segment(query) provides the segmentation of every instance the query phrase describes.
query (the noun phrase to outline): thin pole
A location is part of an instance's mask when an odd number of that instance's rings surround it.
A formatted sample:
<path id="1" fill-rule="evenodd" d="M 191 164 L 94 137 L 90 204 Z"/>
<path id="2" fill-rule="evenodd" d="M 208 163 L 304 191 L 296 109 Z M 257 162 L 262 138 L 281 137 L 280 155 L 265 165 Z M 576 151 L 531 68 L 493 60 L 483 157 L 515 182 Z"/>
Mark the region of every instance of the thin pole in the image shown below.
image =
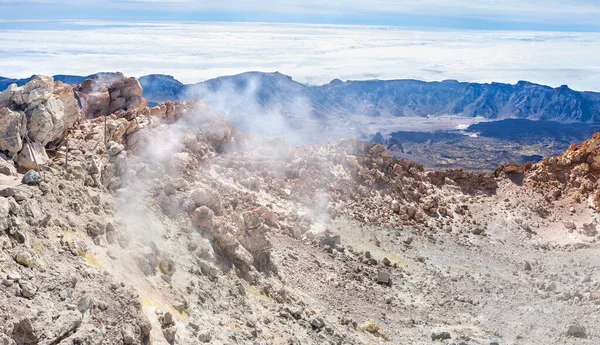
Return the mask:
<path id="1" fill-rule="evenodd" d="M 68 169 L 68 161 L 69 145 L 69 140 L 67 137 L 66 141 L 66 145 L 65 162 L 65 169 Z"/>

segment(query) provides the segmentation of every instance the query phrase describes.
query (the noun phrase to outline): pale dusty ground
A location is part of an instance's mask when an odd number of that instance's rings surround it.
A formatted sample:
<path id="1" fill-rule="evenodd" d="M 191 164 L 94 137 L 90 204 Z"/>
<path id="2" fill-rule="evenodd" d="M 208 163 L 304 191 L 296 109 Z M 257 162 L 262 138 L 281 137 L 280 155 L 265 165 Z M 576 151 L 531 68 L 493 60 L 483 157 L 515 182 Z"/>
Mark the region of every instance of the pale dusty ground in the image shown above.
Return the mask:
<path id="1" fill-rule="evenodd" d="M 400 268 L 391 270 L 394 284 L 390 287 L 375 284 L 376 271 L 385 267 L 370 268 L 360 263 L 362 255 L 328 253 L 321 248 L 283 236 L 275 236 L 277 259 L 281 264 L 290 283 L 320 303 L 324 309 L 338 309 L 360 324 L 368 319 L 375 319 L 392 338 L 393 344 L 431 344 L 431 331 L 442 330 L 449 331 L 453 339 L 447 343 L 487 344 L 495 338 L 501 344 L 597 344 L 600 331 L 597 321 L 600 316 L 600 303 L 588 299 L 589 293 L 598 290 L 600 275 L 597 269 L 600 264 L 598 244 L 588 237 L 568 233 L 562 224 L 562 220 L 574 220 L 578 225 L 592 220 L 591 211 L 584 205 L 575 205 L 576 211 L 572 216 L 560 203 L 553 211 L 553 216 L 562 215 L 555 221 L 546 221 L 531 212 L 530 208 L 540 202 L 538 197 L 507 182 L 502 184 L 497 196 L 482 198 L 480 203 L 470 205 L 475 219 L 488 224 L 485 231 L 487 236 L 429 231 L 425 236 L 417 235 L 409 228 L 378 228 L 343 219 L 333 220 L 328 226 L 341 234 L 342 244 L 358 253 L 369 251 L 376 260 L 386 257 Z M 588 330 L 588 340 L 564 337 L 564 328 L 576 322 Z M 519 217 L 538 234 L 527 233 L 516 221 Z M 506 197 L 514 206 L 505 211 L 493 211 L 504 208 Z M 410 236 L 415 240 L 408 246 L 402 242 Z M 526 260 L 532 266 L 530 271 L 524 270 Z M 565 297 L 567 292 L 580 297 Z"/>

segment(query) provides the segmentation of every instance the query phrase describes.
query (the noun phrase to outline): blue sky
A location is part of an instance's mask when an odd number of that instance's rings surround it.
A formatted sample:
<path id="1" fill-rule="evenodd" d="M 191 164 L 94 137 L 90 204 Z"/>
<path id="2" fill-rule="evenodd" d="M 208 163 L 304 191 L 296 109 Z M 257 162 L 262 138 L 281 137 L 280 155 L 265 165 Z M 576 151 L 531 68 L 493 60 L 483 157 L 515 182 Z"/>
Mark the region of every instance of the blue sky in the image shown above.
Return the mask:
<path id="1" fill-rule="evenodd" d="M 103 0 L 0 0 L 0 20 L 6 21 L 21 20 L 68 20 L 143 21 L 220 21 L 243 22 L 272 22 L 382 25 L 455 28 L 466 29 L 570 31 L 600 31 L 600 0 L 572 0 L 568 1 L 546 0 L 348 0 L 250 0 L 209 1 L 177 0 L 166 1 L 156 0 L 131 0 L 125 1 Z"/>

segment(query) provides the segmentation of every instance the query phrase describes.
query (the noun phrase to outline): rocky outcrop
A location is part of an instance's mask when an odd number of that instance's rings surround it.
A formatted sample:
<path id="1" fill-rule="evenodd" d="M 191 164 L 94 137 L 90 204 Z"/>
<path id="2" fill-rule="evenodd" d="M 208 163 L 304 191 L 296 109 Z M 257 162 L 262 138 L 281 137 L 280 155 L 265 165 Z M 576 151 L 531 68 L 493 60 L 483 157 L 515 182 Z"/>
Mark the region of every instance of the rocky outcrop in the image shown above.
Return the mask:
<path id="1" fill-rule="evenodd" d="M 77 93 L 81 101 L 82 108 L 82 112 L 86 118 L 94 118 L 111 114 L 118 110 L 129 110 L 146 107 L 148 103 L 146 99 L 142 97 L 143 90 L 137 79 L 132 77 L 127 78 L 121 73 L 112 73 L 100 74 L 91 79 L 87 79 L 82 85 L 77 88 Z"/>
<path id="2" fill-rule="evenodd" d="M 68 129 L 72 127 L 80 118 L 78 105 L 72 87 L 59 82 L 54 83 L 52 77 L 34 76 L 30 82 L 19 88 L 14 84 L 10 86 L 0 94 L 0 136 L 0 150 L 4 152 L 15 161 L 21 169 L 32 169 L 36 167 L 32 154 L 35 154 L 38 165 L 44 165 L 48 159 L 45 150 L 45 146 L 52 142 L 58 141 L 64 137 Z M 26 138 L 31 139 L 31 147 L 25 146 Z"/>
<path id="3" fill-rule="evenodd" d="M 576 200 L 587 199 L 596 210 L 600 211 L 600 181 L 598 177 L 600 173 L 600 133 L 595 133 L 591 139 L 585 141 L 580 145 L 572 145 L 563 155 L 547 158 L 536 164 L 527 163 L 522 165 L 508 164 L 497 169 L 495 173 L 498 176 L 506 176 L 517 179 L 523 183 L 545 192 L 547 200 L 555 200 L 567 197 L 571 197 Z"/>

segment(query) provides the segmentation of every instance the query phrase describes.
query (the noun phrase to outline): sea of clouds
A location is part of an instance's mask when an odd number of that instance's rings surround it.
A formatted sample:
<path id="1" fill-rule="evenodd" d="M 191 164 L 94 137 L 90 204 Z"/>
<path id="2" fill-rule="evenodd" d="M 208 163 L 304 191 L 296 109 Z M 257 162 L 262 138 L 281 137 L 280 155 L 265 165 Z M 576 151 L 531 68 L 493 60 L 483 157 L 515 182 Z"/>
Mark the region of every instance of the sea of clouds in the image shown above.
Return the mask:
<path id="1" fill-rule="evenodd" d="M 514 82 L 526 80 L 552 86 L 569 85 L 572 89 L 600 91 L 600 33 L 447 30 L 415 29 L 392 27 L 240 23 L 129 23 L 89 22 L 33 23 L 0 22 L 0 76 L 20 78 L 38 74 L 65 74 L 86 75 L 101 71 L 121 71 L 127 75 L 140 76 L 154 73 L 169 74 L 187 84 L 221 76 L 255 70 L 268 72 L 277 71 L 291 76 L 298 81 L 310 84 L 322 84 L 334 79 L 419 79 L 428 81 L 450 79 L 479 82 Z"/>

